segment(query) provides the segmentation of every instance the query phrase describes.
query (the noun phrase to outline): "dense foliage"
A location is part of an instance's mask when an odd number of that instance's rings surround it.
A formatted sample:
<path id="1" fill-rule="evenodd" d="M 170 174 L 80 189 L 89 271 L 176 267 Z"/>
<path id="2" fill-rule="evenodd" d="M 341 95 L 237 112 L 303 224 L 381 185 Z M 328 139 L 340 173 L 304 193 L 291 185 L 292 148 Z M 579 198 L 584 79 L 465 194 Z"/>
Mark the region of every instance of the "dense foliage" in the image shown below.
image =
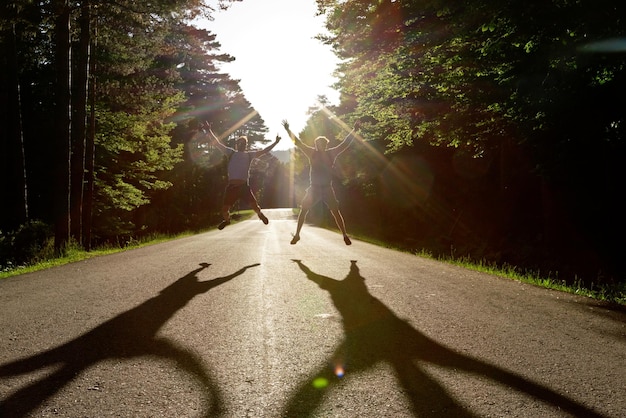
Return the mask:
<path id="1" fill-rule="evenodd" d="M 15 1 L 3 4 L 0 37 L 2 74 L 0 138 L 3 174 L 1 182 L 4 205 L 0 229 L 11 233 L 33 218 L 54 226 L 56 250 L 62 251 L 70 236 L 87 248 L 97 242 L 125 240 L 142 233 L 172 229 L 165 223 L 175 211 L 180 219 L 192 220 L 178 223 L 175 229 L 206 226 L 195 215 L 217 213 L 223 187 L 223 165 L 208 166 L 200 160 L 219 160 L 218 153 L 207 148 L 205 138 L 197 136 L 199 121 L 210 121 L 218 133 L 235 126 L 230 135 L 247 134 L 251 143 L 264 142 L 266 127 L 244 96 L 237 82 L 219 71 L 219 64 L 234 59 L 220 51 L 215 35 L 192 24 L 199 15 L 209 18 L 215 7 L 227 7 L 228 1 L 181 0 L 173 2 L 102 2 L 52 0 L 43 2 Z M 189 200 L 201 200 L 202 205 L 186 216 Z M 205 178 L 211 179 L 214 186 L 205 188 Z"/>
<path id="2" fill-rule="evenodd" d="M 347 120 L 369 120 L 362 133 L 369 145 L 352 152 L 359 171 L 345 182 L 350 202 L 359 200 L 353 215 L 365 225 L 380 224 L 385 237 L 415 248 L 426 248 L 442 255 L 463 256 L 539 269 L 569 279 L 577 274 L 593 280 L 618 280 L 623 276 L 619 240 L 625 221 L 618 211 L 623 178 L 621 163 L 625 154 L 625 115 L 626 3 L 608 0 L 596 2 L 568 1 L 473 0 L 465 2 L 410 0 L 318 0 L 319 11 L 326 14 L 329 35 L 323 38 L 343 61 L 338 71 L 342 102 L 332 110 Z"/>

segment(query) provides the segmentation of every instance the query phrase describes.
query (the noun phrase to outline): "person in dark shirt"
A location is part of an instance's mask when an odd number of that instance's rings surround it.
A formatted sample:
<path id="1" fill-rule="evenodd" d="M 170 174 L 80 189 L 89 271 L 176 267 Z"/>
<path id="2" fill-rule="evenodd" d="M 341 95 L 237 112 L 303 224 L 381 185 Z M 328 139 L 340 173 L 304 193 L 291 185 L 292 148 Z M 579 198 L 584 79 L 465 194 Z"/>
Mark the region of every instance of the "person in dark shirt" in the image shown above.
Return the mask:
<path id="1" fill-rule="evenodd" d="M 351 245 L 351 240 L 347 234 L 344 219 L 340 211 L 333 187 L 332 182 L 335 161 L 338 156 L 350 146 L 359 123 L 356 122 L 353 129 L 340 144 L 332 148 L 327 148 L 329 141 L 326 137 L 320 136 L 315 139 L 315 147 L 307 146 L 290 130 L 288 121 L 283 120 L 282 124 L 295 144 L 309 159 L 310 167 L 310 185 L 307 189 L 304 197 L 301 202 L 301 210 L 298 217 L 296 232 L 290 244 L 296 244 L 300 239 L 300 233 L 306 217 L 312 206 L 321 201 L 326 204 L 334 218 L 337 225 L 342 233 L 345 245 Z"/>
<path id="2" fill-rule="evenodd" d="M 235 143 L 236 149 L 228 147 L 219 141 L 207 122 L 202 127 L 203 131 L 222 153 L 227 156 L 229 160 L 228 167 L 228 184 L 226 188 L 223 200 L 222 213 L 223 221 L 217 226 L 220 230 L 230 224 L 230 216 L 229 212 L 232 205 L 239 199 L 248 202 L 259 218 L 264 224 L 268 224 L 268 218 L 263 214 L 249 185 L 249 171 L 252 160 L 270 152 L 278 143 L 281 138 L 277 135 L 275 141 L 264 149 L 255 151 L 246 151 L 248 143 L 247 137 L 243 136 L 236 139 Z"/>

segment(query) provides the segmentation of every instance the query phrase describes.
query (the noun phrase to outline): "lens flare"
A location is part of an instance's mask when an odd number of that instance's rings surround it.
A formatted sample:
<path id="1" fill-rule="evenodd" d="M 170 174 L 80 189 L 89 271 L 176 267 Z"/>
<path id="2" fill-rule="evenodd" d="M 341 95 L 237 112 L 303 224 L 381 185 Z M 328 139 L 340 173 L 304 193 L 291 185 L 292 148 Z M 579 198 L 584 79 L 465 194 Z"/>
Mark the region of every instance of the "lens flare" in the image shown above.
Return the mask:
<path id="1" fill-rule="evenodd" d="M 238 129 L 259 113 L 255 110 L 252 110 L 251 112 L 246 115 L 238 121 L 231 127 L 224 132 L 222 134 L 218 135 L 218 139 L 222 140 L 222 139 L 227 137 Z"/>
<path id="2" fill-rule="evenodd" d="M 626 38 L 620 37 L 622 38 L 613 38 L 596 41 L 587 43 L 579 47 L 579 51 L 586 53 L 622 53 L 626 51 Z"/>
<path id="3" fill-rule="evenodd" d="M 335 375 L 340 378 L 344 377 L 345 371 L 342 365 L 336 365 L 335 368 Z"/>
<path id="4" fill-rule="evenodd" d="M 386 164 L 386 160 L 384 156 L 376 150 L 373 146 L 363 139 L 363 138 L 358 132 L 354 132 L 355 137 L 360 141 L 368 155 L 372 159 L 383 164 Z M 338 117 L 329 109 L 318 101 L 318 105 L 321 111 L 325 113 L 331 121 L 340 126 L 344 131 L 349 132 L 353 129 L 350 127 Z"/>
<path id="5" fill-rule="evenodd" d="M 218 165 L 221 161 L 222 154 L 214 150 L 212 145 L 209 144 L 206 134 L 199 132 L 190 140 L 186 147 L 190 159 L 193 161 L 195 165 L 205 168 L 210 168 Z M 258 114 L 256 110 L 253 110 L 242 118 L 238 120 L 235 124 L 222 133 L 216 136 L 221 141 L 236 131 L 247 122 Z"/>
<path id="6" fill-rule="evenodd" d="M 328 382 L 329 383 L 327 379 L 322 377 L 317 377 L 319 378 L 314 379 L 312 383 L 313 387 L 317 389 L 322 389 L 328 386 Z"/>

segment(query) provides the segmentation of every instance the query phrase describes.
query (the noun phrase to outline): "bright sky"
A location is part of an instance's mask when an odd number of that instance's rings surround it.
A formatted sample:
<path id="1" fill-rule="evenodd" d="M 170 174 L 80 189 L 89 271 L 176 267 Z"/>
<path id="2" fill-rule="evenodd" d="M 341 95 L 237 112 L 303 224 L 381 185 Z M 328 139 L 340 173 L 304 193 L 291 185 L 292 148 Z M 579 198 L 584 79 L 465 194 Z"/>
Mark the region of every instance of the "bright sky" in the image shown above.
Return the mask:
<path id="1" fill-rule="evenodd" d="M 244 95 L 264 120 L 269 130 L 269 139 L 274 139 L 277 133 L 283 138 L 275 149 L 287 149 L 293 146 L 281 125 L 282 119 L 287 119 L 293 132 L 297 133 L 305 126 L 308 108 L 315 105 L 318 95 L 325 95 L 332 104 L 337 104 L 339 95 L 331 86 L 335 81 L 332 74 L 336 67 L 338 60 L 329 47 L 313 38 L 325 30 L 323 17 L 315 16 L 316 8 L 315 0 L 245 0 L 234 3 L 227 11 L 219 11 L 214 14 L 215 20 L 202 26 L 214 33 L 221 45 L 220 52 L 234 56 L 236 60 L 221 67 L 222 71 L 239 80 Z"/>

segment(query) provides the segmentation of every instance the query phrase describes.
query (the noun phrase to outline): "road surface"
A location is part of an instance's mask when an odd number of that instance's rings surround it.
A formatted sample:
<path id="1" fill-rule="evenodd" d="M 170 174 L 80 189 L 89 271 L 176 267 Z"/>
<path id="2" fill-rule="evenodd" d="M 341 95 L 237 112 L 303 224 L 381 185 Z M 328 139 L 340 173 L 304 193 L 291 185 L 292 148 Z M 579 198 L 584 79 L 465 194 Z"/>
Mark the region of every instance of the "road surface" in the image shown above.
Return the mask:
<path id="1" fill-rule="evenodd" d="M 296 224 L 289 210 L 266 211 L 271 223 L 267 226 L 256 219 L 239 222 L 224 229 L 0 281 L 0 416 L 5 417 L 356 417 L 569 417 L 626 417 L 626 313 L 588 299 L 547 290 L 386 249 L 355 240 L 347 247 L 338 233 L 305 225 L 299 244 L 289 245 Z"/>

